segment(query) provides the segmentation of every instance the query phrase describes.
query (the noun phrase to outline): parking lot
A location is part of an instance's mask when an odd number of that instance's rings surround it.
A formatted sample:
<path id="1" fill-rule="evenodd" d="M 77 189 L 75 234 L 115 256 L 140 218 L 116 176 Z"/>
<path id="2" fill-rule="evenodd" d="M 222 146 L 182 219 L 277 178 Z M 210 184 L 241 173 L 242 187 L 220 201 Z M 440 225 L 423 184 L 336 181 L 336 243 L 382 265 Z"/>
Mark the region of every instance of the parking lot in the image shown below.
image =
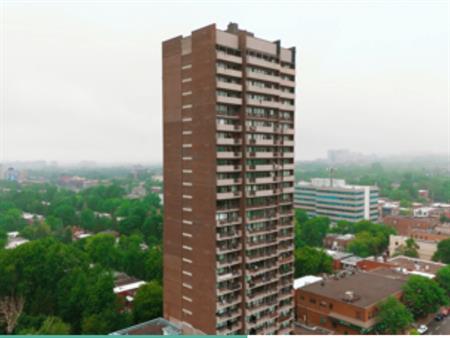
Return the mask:
<path id="1" fill-rule="evenodd" d="M 450 334 L 450 316 L 447 316 L 449 317 L 445 317 L 442 321 L 435 321 L 434 319 L 426 326 L 428 326 L 428 330 L 426 334 L 431 335 L 439 335 Z"/>

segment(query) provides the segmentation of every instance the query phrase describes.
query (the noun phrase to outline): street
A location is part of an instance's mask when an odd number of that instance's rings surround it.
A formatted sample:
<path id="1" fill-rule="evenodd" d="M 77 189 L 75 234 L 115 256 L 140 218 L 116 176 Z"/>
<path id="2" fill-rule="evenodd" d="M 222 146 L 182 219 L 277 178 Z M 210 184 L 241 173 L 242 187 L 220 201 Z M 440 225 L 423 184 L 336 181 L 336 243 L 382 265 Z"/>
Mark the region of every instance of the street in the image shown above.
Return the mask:
<path id="1" fill-rule="evenodd" d="M 428 326 L 428 330 L 426 334 L 431 335 L 439 335 L 450 334 L 450 316 L 449 316 L 440 321 L 435 321 L 434 319 L 426 326 Z"/>

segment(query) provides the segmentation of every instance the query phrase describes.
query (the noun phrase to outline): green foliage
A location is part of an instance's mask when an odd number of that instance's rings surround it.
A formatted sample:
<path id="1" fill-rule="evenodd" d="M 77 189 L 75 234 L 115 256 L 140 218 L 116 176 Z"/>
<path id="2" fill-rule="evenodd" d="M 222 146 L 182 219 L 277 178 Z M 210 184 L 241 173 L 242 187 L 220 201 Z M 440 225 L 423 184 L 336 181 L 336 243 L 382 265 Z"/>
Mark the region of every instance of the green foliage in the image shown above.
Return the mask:
<path id="1" fill-rule="evenodd" d="M 329 229 L 330 223 L 329 219 L 326 217 L 314 217 L 299 225 L 299 240 L 300 242 L 310 246 L 323 246 L 323 240 Z"/>
<path id="2" fill-rule="evenodd" d="M 447 266 L 438 270 L 436 274 L 436 279 L 435 279 L 441 288 L 442 288 L 448 293 L 446 294 L 450 294 L 450 265 L 447 265 Z"/>
<path id="3" fill-rule="evenodd" d="M 436 281 L 420 276 L 411 276 L 403 287 L 404 294 L 403 297 L 403 301 L 415 318 L 423 317 L 438 310 L 440 306 L 448 304 L 448 298 L 445 291 L 440 287 Z"/>
<path id="4" fill-rule="evenodd" d="M 348 244 L 347 250 L 361 257 L 365 257 L 382 254 L 387 248 L 389 244 L 389 235 L 395 234 L 395 230 L 393 228 L 380 224 L 373 223 L 369 221 L 361 221 L 356 223 L 343 222 L 339 222 L 336 228 L 333 228 L 333 232 L 335 231 L 355 234 L 355 239 Z"/>
<path id="5" fill-rule="evenodd" d="M 295 250 L 295 276 L 296 278 L 308 275 L 316 275 L 322 273 L 332 273 L 332 264 L 333 262 L 332 257 L 328 256 L 323 250 L 318 249 L 307 246 L 303 247 Z"/>
<path id="6" fill-rule="evenodd" d="M 41 327 L 37 330 L 34 328 L 22 329 L 18 334 L 25 335 L 23 334 L 42 335 L 70 335 L 71 331 L 70 325 L 62 321 L 60 318 L 51 316 L 46 318 Z"/>
<path id="7" fill-rule="evenodd" d="M 446 264 L 450 264 L 450 239 L 447 239 L 440 241 L 437 246 L 437 250 L 434 254 L 433 256 L 433 260 L 438 261 L 440 261 Z"/>
<path id="8" fill-rule="evenodd" d="M 387 333 L 392 334 L 396 334 L 403 333 L 405 329 L 407 329 L 413 321 L 413 317 L 410 311 L 399 300 L 394 297 L 390 296 L 390 297 L 378 305 L 379 313 L 378 311 L 377 317 L 379 321 L 380 326 L 384 328 Z"/>
<path id="9" fill-rule="evenodd" d="M 114 236 L 109 234 L 97 234 L 97 235 L 87 238 L 85 245 L 85 250 L 89 256 L 93 261 L 98 263 L 108 268 L 113 268 L 119 265 L 119 255 L 118 251 L 116 247 L 116 240 Z"/>
<path id="10" fill-rule="evenodd" d="M 136 294 L 135 299 L 134 297 L 133 315 L 134 322 L 137 323 L 153 319 L 162 315 L 162 288 L 160 284 L 156 281 L 152 281 L 140 287 Z"/>

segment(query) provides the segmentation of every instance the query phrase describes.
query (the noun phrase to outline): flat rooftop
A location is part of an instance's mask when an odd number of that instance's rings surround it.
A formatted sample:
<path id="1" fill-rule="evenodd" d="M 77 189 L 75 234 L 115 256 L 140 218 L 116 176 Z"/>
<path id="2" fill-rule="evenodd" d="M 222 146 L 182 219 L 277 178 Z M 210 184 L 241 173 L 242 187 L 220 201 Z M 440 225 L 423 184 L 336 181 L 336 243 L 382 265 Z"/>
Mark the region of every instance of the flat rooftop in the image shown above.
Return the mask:
<path id="1" fill-rule="evenodd" d="M 406 269 L 410 271 L 415 271 L 424 273 L 435 274 L 440 269 L 447 265 L 440 263 L 422 259 L 403 256 L 398 256 L 392 258 L 388 260 L 388 262 L 397 266 L 398 267 Z"/>
<path id="2" fill-rule="evenodd" d="M 337 279 L 332 278 L 328 279 L 323 282 L 318 282 L 304 286 L 301 290 L 339 301 L 348 303 L 358 307 L 365 308 L 370 306 L 376 304 L 391 295 L 399 292 L 407 279 L 402 275 L 398 273 L 398 278 L 395 278 L 395 273 L 388 277 L 381 273 L 363 272 L 357 272 Z M 349 291 L 354 293 L 354 301 L 346 301 L 345 296 Z"/>
<path id="3" fill-rule="evenodd" d="M 132 326 L 115 332 L 110 333 L 110 335 L 181 335 L 182 331 L 179 326 L 163 318 L 155 318 L 155 319 Z"/>

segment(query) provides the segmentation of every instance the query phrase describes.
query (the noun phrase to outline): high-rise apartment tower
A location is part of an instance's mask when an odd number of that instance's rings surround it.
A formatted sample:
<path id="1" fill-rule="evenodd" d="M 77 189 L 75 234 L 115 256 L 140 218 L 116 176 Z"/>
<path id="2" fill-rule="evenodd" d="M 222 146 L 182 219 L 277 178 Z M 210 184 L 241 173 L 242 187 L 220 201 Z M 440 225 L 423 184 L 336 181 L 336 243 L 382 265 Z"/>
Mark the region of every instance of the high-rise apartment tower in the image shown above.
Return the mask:
<path id="1" fill-rule="evenodd" d="M 295 48 L 282 48 L 279 40 L 273 42 L 258 38 L 230 23 L 226 31 L 218 30 L 214 24 L 195 31 L 188 37 L 179 36 L 163 42 L 164 201 L 164 318 L 183 325 L 185 332 L 212 334 L 288 334 L 292 331 L 294 318 L 293 303 L 294 242 L 293 213 L 294 169 L 295 52 Z"/>

